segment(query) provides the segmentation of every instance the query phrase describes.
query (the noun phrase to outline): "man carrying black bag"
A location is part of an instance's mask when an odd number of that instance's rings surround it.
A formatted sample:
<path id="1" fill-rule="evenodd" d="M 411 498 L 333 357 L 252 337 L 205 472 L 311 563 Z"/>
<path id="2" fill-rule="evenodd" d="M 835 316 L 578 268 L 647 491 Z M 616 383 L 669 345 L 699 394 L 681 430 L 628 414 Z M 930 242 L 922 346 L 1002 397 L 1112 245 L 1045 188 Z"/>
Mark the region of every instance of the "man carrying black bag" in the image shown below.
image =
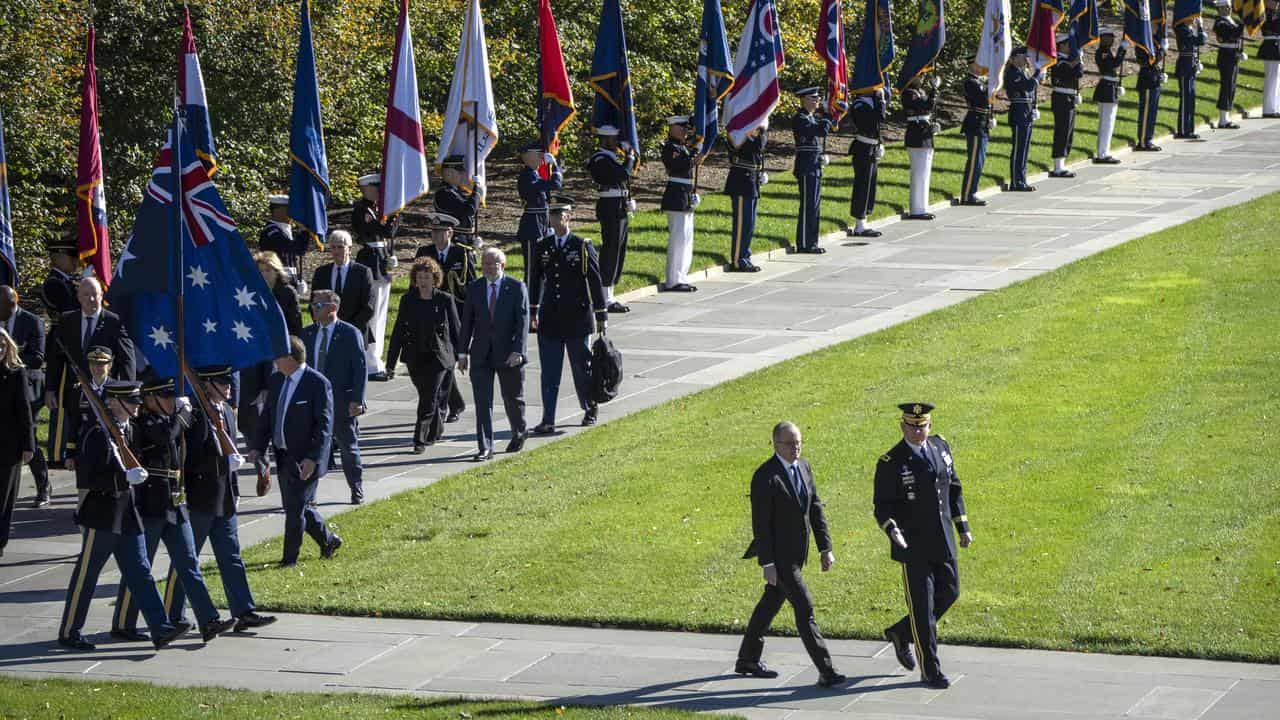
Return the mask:
<path id="1" fill-rule="evenodd" d="M 622 354 L 605 334 L 600 333 L 592 346 L 592 385 L 591 396 L 594 403 L 605 403 L 617 397 L 623 373 L 623 363 Z"/>

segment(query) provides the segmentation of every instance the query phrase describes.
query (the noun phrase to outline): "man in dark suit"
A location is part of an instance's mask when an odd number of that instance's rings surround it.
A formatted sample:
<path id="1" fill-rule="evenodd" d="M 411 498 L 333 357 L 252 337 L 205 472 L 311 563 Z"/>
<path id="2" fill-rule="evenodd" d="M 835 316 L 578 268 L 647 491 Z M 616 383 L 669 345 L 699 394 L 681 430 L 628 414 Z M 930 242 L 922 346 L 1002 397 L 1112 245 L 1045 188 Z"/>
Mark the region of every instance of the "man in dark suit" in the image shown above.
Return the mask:
<path id="1" fill-rule="evenodd" d="M 304 529 L 320 545 L 322 558 L 332 558 L 342 543 L 342 539 L 331 531 L 314 505 L 318 482 L 327 473 L 333 424 L 332 393 L 329 383 L 322 374 L 306 366 L 306 350 L 301 340 L 294 336 L 290 341 L 290 354 L 274 359 L 278 373 L 271 377 L 262 419 L 250 444 L 249 461 L 253 462 L 265 453 L 269 444 L 274 446 L 277 469 L 285 515 L 285 533 L 281 567 L 296 566 Z"/>
<path id="2" fill-rule="evenodd" d="M 956 543 L 951 525 L 960 533 L 960 547 L 968 547 L 973 539 L 949 445 L 941 436 L 930 436 L 932 405 L 924 402 L 898 405 L 903 413 L 901 423 L 903 439 L 879 459 L 875 472 L 874 509 L 876 520 L 889 538 L 892 559 L 901 563 L 909 613 L 885 631 L 885 638 L 892 643 L 900 664 L 909 671 L 916 668 L 908 640 L 913 638 L 919 655 L 923 683 L 933 688 L 946 689 L 951 681 L 942 673 L 937 653 L 936 627 L 937 622 L 959 596 Z"/>
<path id="3" fill-rule="evenodd" d="M 26 398 L 30 408 L 31 418 L 34 423 L 43 405 L 45 350 L 46 337 L 43 321 L 32 313 L 20 307 L 18 293 L 11 287 L 0 284 L 0 326 L 6 330 L 18 347 L 19 356 L 26 368 Z M 37 445 L 28 464 L 34 478 L 36 489 L 35 507 L 47 506 L 50 501 L 50 488 L 47 463 L 41 448 Z"/>
<path id="4" fill-rule="evenodd" d="M 317 290 L 312 293 L 311 302 L 312 324 L 304 329 L 301 338 L 315 369 L 329 381 L 333 395 L 333 437 L 342 453 L 342 468 L 351 492 L 351 504 L 361 504 L 363 500 L 363 471 L 358 436 L 358 416 L 364 413 L 367 371 L 364 340 L 353 325 L 338 319 L 341 301 L 332 290 Z"/>
<path id="5" fill-rule="evenodd" d="M 370 323 L 374 316 L 373 275 L 368 268 L 351 259 L 352 237 L 347 231 L 337 230 L 329 234 L 328 249 L 333 261 L 317 268 L 313 275 L 311 286 L 313 292 L 317 290 L 334 290 L 340 298 L 339 318 L 357 328 L 367 343 L 372 341 L 373 335 Z"/>
<path id="6" fill-rule="evenodd" d="M 523 393 L 530 306 L 525 284 L 505 273 L 505 254 L 495 246 L 485 249 L 481 262 L 483 276 L 469 284 L 462 313 L 458 360 L 459 368 L 465 372 L 471 365 L 471 380 L 476 409 L 477 438 L 479 449 L 474 459 L 479 461 L 493 458 L 493 436 L 492 417 L 494 376 L 497 376 L 512 435 L 506 452 L 519 452 L 527 436 Z"/>
<path id="7" fill-rule="evenodd" d="M 111 378 L 131 381 L 136 377 L 134 345 L 120 317 L 102 306 L 102 289 L 97 279 L 90 277 L 81 280 L 76 288 L 80 309 L 62 314 L 48 349 L 48 373 L 44 399 L 52 414 L 50 421 L 48 462 L 60 464 L 66 460 L 68 442 L 73 444 L 76 439 L 67 433 L 73 422 L 69 416 L 77 411 L 78 402 L 74 371 L 67 367 L 67 357 L 59 346 L 59 342 L 84 372 L 89 371 L 86 353 L 90 347 L 103 346 L 112 350 L 113 360 Z"/>
<path id="8" fill-rule="evenodd" d="M 774 427 L 772 435 L 775 454 L 758 468 L 753 475 L 750 494 L 751 500 L 753 539 L 743 558 L 757 557 L 767 585 L 749 621 L 738 655 L 734 672 L 761 678 L 776 678 L 779 674 L 760 661 L 764 645 L 763 637 L 785 600 L 792 605 L 798 632 L 807 652 L 819 671 L 819 687 L 833 687 L 847 679 L 833 668 L 831 657 L 813 614 L 813 601 L 800 573 L 807 559 L 809 538 L 811 532 L 821 554 L 821 570 L 826 573 L 835 562 L 831 539 L 823 509 L 808 461 L 800 459 L 802 435 L 796 424 L 784 421 Z"/>

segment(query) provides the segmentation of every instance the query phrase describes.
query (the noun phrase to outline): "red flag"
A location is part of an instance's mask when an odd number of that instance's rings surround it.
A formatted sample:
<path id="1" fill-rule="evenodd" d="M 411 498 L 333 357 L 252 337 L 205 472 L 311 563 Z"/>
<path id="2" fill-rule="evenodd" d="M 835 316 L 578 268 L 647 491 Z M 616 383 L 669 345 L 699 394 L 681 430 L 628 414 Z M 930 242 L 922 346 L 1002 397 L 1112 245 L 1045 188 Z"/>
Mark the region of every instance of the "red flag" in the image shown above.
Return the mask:
<path id="1" fill-rule="evenodd" d="M 549 0 L 539 0 L 538 8 L 539 62 L 539 91 L 537 121 L 542 141 L 548 153 L 554 154 L 558 153 L 560 143 L 559 134 L 576 113 L 573 104 L 572 94 L 557 27 Z M 544 177 L 550 176 L 545 164 L 540 170 Z"/>
<path id="2" fill-rule="evenodd" d="M 1053 66 L 1057 61 L 1057 47 L 1056 36 L 1057 28 L 1065 15 L 1064 3 L 1060 0 L 1032 0 L 1032 15 L 1026 43 L 1029 58 L 1034 68 L 1041 69 Z"/>
<path id="3" fill-rule="evenodd" d="M 815 49 L 826 65 L 828 82 L 827 112 L 838 123 L 847 111 L 849 95 L 847 62 L 841 0 L 823 0 L 815 40 Z"/>
<path id="4" fill-rule="evenodd" d="M 88 38 L 83 82 L 76 193 L 77 197 L 78 256 L 90 268 L 105 287 L 111 281 L 111 267 L 99 132 L 95 59 L 95 29 L 90 25 Z"/>

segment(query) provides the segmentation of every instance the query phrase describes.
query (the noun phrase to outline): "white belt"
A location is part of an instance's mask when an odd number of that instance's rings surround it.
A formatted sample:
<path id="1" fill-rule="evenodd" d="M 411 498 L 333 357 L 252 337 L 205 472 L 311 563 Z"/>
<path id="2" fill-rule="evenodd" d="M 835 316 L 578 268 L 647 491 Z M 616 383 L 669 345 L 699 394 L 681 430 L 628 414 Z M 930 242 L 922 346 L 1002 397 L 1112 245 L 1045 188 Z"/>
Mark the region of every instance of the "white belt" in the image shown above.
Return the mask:
<path id="1" fill-rule="evenodd" d="M 855 135 L 855 139 L 859 142 L 871 145 L 879 145 L 881 140 L 861 135 Z"/>
<path id="2" fill-rule="evenodd" d="M 671 177 L 667 177 L 665 182 L 686 185 L 692 185 L 693 181 L 689 178 Z"/>
<path id="3" fill-rule="evenodd" d="M 1075 89 L 1063 87 L 1054 87 L 1053 92 L 1061 94 L 1070 95 L 1077 95 L 1078 91 Z"/>
<path id="4" fill-rule="evenodd" d="M 931 119 L 931 114 L 925 114 L 923 115 L 910 116 L 907 118 L 908 122 L 929 122 Z"/>
<path id="5" fill-rule="evenodd" d="M 1218 45 L 1219 48 L 1234 49 L 1238 49 L 1243 45 L 1239 40 L 1234 42 L 1220 43 Z"/>
<path id="6" fill-rule="evenodd" d="M 797 153 L 804 152 L 820 152 L 821 148 L 818 146 L 798 146 L 794 149 Z"/>
<path id="7" fill-rule="evenodd" d="M 548 207 L 541 207 L 539 208 L 526 208 L 523 214 L 544 214 L 548 212 Z"/>
<path id="8" fill-rule="evenodd" d="M 1011 99 L 1011 103 L 1022 104 L 1033 104 L 1036 98 L 1032 97 L 1028 98 L 1017 97 Z"/>
<path id="9" fill-rule="evenodd" d="M 1280 41 L 1280 35 L 1273 35 L 1269 36 L 1265 35 L 1260 38 L 1264 41 Z"/>
<path id="10" fill-rule="evenodd" d="M 365 248 L 376 249 L 381 249 L 386 247 L 387 243 L 384 241 L 376 241 L 374 242 L 369 242 L 363 243 Z"/>
<path id="11" fill-rule="evenodd" d="M 1112 82 L 1119 82 L 1119 76 L 1100 76 L 1101 80 Z"/>
<path id="12" fill-rule="evenodd" d="M 626 191 L 621 189 L 600 190 L 597 194 L 597 198 L 625 198 L 627 195 Z"/>

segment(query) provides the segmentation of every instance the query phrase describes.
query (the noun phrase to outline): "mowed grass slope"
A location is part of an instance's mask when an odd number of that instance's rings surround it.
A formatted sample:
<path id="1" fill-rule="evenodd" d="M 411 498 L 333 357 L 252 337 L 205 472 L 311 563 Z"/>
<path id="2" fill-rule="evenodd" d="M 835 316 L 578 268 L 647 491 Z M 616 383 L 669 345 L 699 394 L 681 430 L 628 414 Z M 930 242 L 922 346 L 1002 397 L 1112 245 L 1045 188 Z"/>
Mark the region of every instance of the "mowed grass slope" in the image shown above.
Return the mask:
<path id="1" fill-rule="evenodd" d="M 321 613 L 479 619 L 741 631 L 761 588 L 757 565 L 739 559 L 750 538 L 748 488 L 751 471 L 770 454 L 769 427 L 784 417 L 799 422 L 834 533 L 837 564 L 831 573 L 807 572 L 822 629 L 832 636 L 874 638 L 903 613 L 902 577 L 872 516 L 872 477 L 877 458 L 898 440 L 896 402 L 935 401 L 935 426 L 952 444 L 977 542 L 961 554 L 962 597 L 941 626 L 945 642 L 1280 661 L 1280 485 L 1274 477 L 1280 445 L 1272 418 L 1280 401 L 1280 307 L 1275 292 L 1280 263 L 1266 222 L 1280 215 L 1280 196 L 1272 195 L 1141 239 L 1021 284 L 604 425 L 581 435 L 393 497 L 335 518 L 346 543 L 336 562 L 321 562 L 309 543 L 300 568 L 278 571 L 279 539 L 246 551 L 257 599 L 267 608 Z M 785 611 L 774 629 L 792 633 Z"/>
<path id="2" fill-rule="evenodd" d="M 430 720 L 452 720 L 475 717 L 490 720 L 691 720 L 696 714 L 678 710 L 619 707 L 554 707 L 533 702 L 481 701 L 446 698 L 428 698 L 392 694 L 256 692 L 205 687 L 187 688 L 156 686 L 142 683 L 106 681 L 25 680 L 0 677 L 0 697 L 4 698 L 0 718 L 65 719 L 111 718 L 115 720 L 166 718 L 271 719 L 364 718 Z"/>

